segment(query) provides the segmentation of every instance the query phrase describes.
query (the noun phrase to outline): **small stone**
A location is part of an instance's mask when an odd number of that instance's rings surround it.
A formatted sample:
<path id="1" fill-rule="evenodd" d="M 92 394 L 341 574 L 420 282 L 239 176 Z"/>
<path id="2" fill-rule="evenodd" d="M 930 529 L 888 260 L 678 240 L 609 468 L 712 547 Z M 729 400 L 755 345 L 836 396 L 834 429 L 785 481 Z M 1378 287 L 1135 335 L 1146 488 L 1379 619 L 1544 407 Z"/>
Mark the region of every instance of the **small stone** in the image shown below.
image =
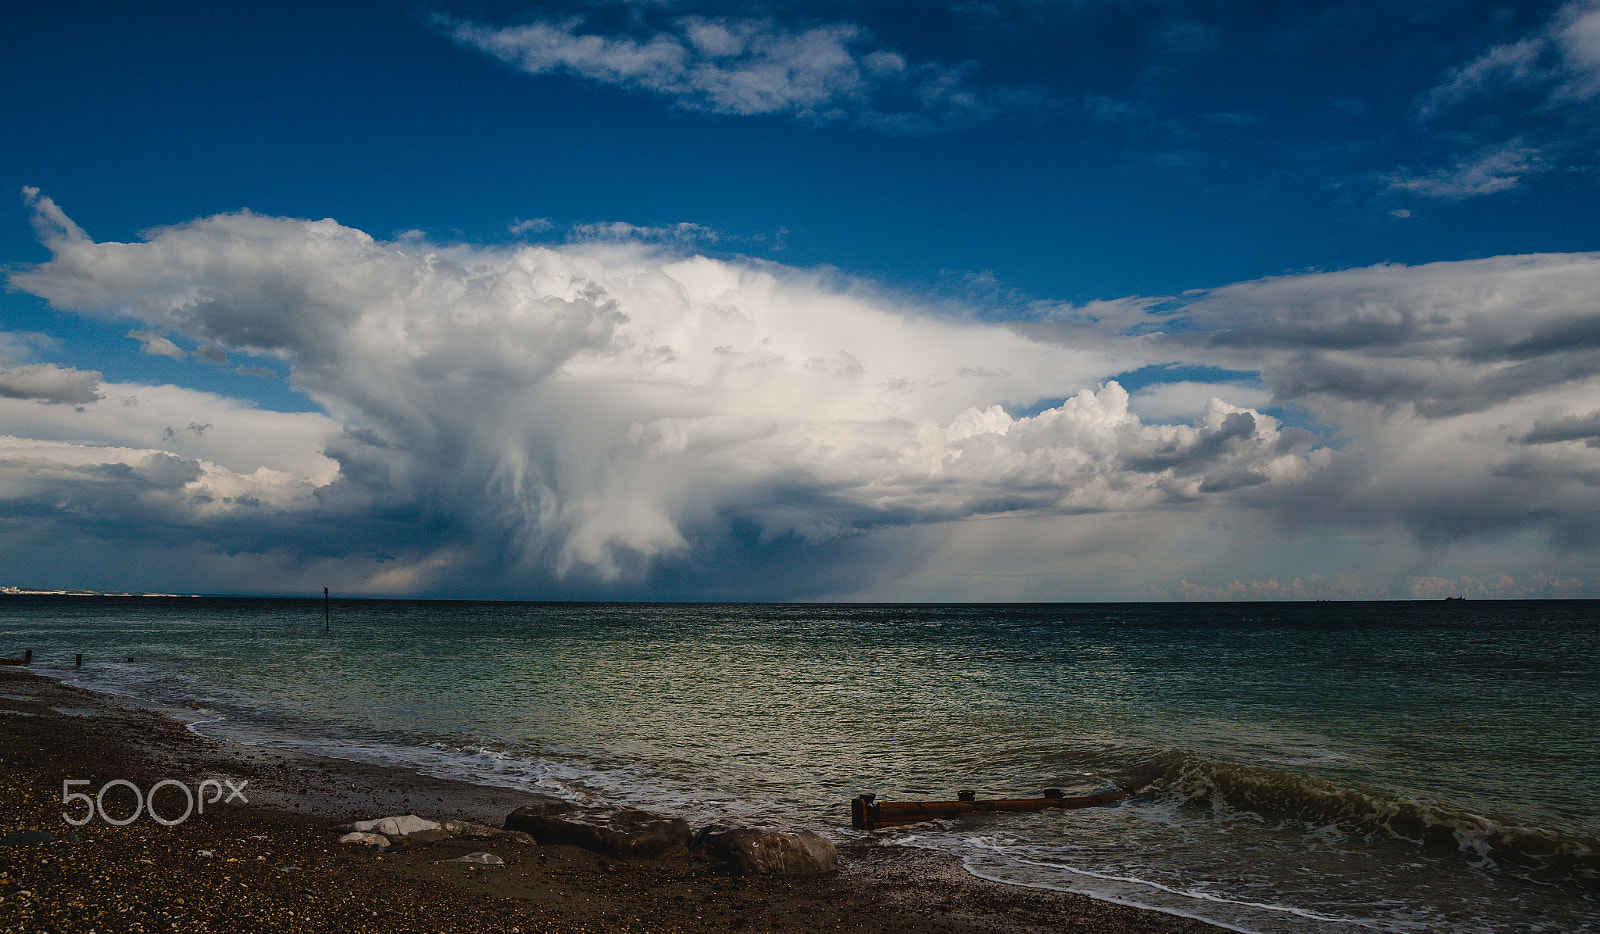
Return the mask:
<path id="1" fill-rule="evenodd" d="M 473 852 L 449 861 L 478 866 L 504 866 L 504 860 L 496 854 L 485 852 Z"/>

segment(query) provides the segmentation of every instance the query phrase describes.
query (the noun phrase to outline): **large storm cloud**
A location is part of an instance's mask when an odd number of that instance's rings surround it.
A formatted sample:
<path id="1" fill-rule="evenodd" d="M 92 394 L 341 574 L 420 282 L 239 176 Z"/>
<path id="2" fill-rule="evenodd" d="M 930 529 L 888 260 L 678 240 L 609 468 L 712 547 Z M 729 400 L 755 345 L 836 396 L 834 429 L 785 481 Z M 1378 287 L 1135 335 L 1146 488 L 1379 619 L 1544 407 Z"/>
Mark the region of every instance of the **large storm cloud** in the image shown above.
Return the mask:
<path id="1" fill-rule="evenodd" d="M 1116 546 L 1131 553 L 1158 551 L 1161 527 L 1192 528 L 1196 517 L 1255 516 L 1289 537 L 1317 528 L 1399 529 L 1425 545 L 1532 531 L 1570 547 L 1591 548 L 1600 454 L 1594 447 L 1600 257 L 1511 258 L 1408 269 L 1387 267 L 1248 283 L 1184 298 L 1045 310 L 1033 325 L 1001 326 L 925 308 L 819 273 L 630 244 L 497 248 L 379 240 L 337 223 L 229 213 L 154 231 L 137 243 L 95 243 L 47 198 L 29 194 L 50 261 L 13 273 L 11 283 L 66 311 L 118 317 L 178 344 L 280 359 L 321 413 L 271 413 L 193 391 L 95 382 L 98 375 L 13 368 L 9 447 L 0 466 L 0 498 L 26 513 L 34 541 L 122 541 L 237 565 L 236 574 L 333 575 L 350 591 L 525 596 L 851 596 L 927 567 L 976 521 L 1009 523 L 1029 536 L 1081 541 L 1119 515 L 1146 530 Z M 1114 377 L 1172 363 L 1258 374 L 1280 408 L 1260 410 L 1261 390 L 1194 401 L 1185 424 L 1142 420 L 1134 397 Z M 108 414 L 112 406 L 146 413 L 133 423 Z M 1182 369 L 1173 384 L 1204 389 Z"/>

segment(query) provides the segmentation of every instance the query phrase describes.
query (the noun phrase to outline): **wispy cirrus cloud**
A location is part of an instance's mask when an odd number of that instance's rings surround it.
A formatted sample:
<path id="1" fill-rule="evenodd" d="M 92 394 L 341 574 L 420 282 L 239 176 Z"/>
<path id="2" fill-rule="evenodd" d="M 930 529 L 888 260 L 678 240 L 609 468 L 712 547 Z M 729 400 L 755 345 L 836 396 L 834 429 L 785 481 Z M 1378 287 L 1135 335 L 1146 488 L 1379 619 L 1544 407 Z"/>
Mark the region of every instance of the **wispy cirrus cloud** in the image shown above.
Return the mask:
<path id="1" fill-rule="evenodd" d="M 1457 107 L 1519 91 L 1533 91 L 1541 95 L 1540 109 L 1554 110 L 1591 101 L 1600 94 L 1600 4 L 1592 0 L 1574 0 L 1561 7 L 1549 22 L 1517 41 L 1494 46 L 1466 64 L 1453 69 L 1442 83 L 1422 94 L 1416 103 L 1419 116 L 1425 120 L 1438 119 Z"/>
<path id="2" fill-rule="evenodd" d="M 684 222 L 672 225 L 655 227 L 645 227 L 622 222 L 588 223 L 575 225 L 567 229 L 568 239 L 574 242 L 647 242 L 687 244 L 713 244 L 724 238 L 720 232 L 702 225 Z"/>
<path id="3" fill-rule="evenodd" d="M 1468 62 L 1450 70 L 1440 83 L 1415 98 L 1416 121 L 1456 151 L 1450 166 L 1402 170 L 1386 175 L 1389 190 L 1440 200 L 1459 200 L 1513 190 L 1530 178 L 1570 164 L 1593 164 L 1593 144 L 1600 136 L 1595 100 L 1600 96 L 1600 1 L 1572 0 L 1557 10 L 1548 22 L 1515 41 L 1495 45 Z"/>
<path id="4" fill-rule="evenodd" d="M 1396 173 L 1388 178 L 1388 189 L 1392 192 L 1404 192 L 1439 200 L 1454 201 L 1511 190 L 1519 186 L 1525 177 L 1545 170 L 1546 162 L 1539 150 L 1528 145 L 1520 138 L 1489 146 L 1470 154 L 1451 166 L 1433 169 L 1423 174 Z"/>
<path id="5" fill-rule="evenodd" d="M 1006 114 L 1035 111 L 1048 101 L 1039 89 L 983 87 L 972 80 L 972 64 L 918 63 L 878 43 L 869 30 L 850 22 L 829 22 L 794 26 L 769 17 L 675 16 L 653 28 L 625 32 L 600 30 L 579 17 L 539 20 L 514 26 L 493 26 L 438 14 L 434 26 L 458 42 L 533 75 L 560 74 L 599 84 L 649 92 L 688 110 L 742 116 L 782 114 L 817 123 L 847 121 L 893 133 L 924 133 L 982 122 Z"/>

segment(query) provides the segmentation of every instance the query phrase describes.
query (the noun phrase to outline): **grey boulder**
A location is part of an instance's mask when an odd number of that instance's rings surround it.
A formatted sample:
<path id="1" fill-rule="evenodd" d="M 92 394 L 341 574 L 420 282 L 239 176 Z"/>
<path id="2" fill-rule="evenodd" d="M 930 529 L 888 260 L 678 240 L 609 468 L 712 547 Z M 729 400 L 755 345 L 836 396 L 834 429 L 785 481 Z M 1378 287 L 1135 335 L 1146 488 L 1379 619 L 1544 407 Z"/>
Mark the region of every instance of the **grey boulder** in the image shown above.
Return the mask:
<path id="1" fill-rule="evenodd" d="M 618 858 L 658 856 L 687 849 L 690 839 L 690 830 L 686 821 L 632 808 L 618 807 L 585 807 L 556 799 L 520 807 L 507 816 L 504 830 L 527 832 L 541 845 L 573 845 Z"/>
<path id="2" fill-rule="evenodd" d="M 709 854 L 727 862 L 735 873 L 742 875 L 764 874 L 777 875 L 817 875 L 836 871 L 839 865 L 837 852 L 832 843 L 814 832 L 806 830 L 788 830 L 766 825 L 713 825 L 702 832 L 698 844 Z"/>

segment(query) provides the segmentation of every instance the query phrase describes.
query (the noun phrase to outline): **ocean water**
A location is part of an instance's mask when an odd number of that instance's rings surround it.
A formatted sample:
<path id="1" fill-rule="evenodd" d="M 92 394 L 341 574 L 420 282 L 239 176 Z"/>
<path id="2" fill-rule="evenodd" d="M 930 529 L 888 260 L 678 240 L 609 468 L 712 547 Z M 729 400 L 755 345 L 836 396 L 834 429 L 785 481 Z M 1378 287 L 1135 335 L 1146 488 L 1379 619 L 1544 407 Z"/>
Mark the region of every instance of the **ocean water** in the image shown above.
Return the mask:
<path id="1" fill-rule="evenodd" d="M 865 837 L 954 853 L 973 874 L 1011 884 L 1075 891 L 1257 932 L 1600 932 L 1600 602 L 1033 605 L 613 605 L 334 600 L 326 633 L 323 600 L 0 597 L 0 654 L 34 649 L 37 669 L 89 687 L 191 709 L 197 733 L 291 747 L 586 801 L 621 801 L 702 821 L 729 816 L 783 819 L 851 840 L 848 800 L 863 791 L 894 799 L 1037 795 L 1046 786 L 1080 794 L 1122 787 L 1135 795 L 1115 807 L 948 820 L 877 831 Z"/>

